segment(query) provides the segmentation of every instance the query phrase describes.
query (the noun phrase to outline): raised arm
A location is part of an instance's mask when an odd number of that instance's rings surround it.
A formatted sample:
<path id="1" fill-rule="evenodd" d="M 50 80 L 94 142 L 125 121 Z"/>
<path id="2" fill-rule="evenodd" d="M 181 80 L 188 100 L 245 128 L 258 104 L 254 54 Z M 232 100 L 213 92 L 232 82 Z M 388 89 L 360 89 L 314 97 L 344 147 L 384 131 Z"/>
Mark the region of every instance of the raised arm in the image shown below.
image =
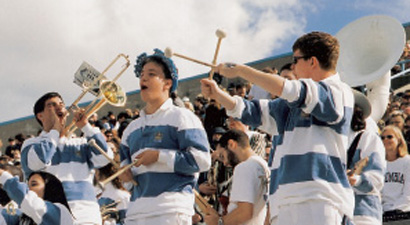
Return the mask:
<path id="1" fill-rule="evenodd" d="M 230 63 L 223 63 L 218 65 L 217 70 L 218 73 L 228 78 L 240 77 L 257 85 L 261 87 L 270 93 L 274 96 L 281 96 L 285 79 L 279 76 L 272 75 L 272 74 L 261 71 L 245 65 Z"/>

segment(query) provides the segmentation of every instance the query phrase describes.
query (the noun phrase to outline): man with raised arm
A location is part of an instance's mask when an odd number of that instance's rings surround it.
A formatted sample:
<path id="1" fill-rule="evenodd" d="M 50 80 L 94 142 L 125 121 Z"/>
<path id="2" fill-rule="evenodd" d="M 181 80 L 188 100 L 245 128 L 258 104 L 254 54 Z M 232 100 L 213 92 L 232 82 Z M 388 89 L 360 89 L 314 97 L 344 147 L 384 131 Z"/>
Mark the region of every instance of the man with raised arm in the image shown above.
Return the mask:
<path id="1" fill-rule="evenodd" d="M 336 66 L 339 54 L 339 45 L 336 38 L 326 33 L 320 32 L 312 32 L 299 37 L 293 45 L 293 62 L 292 69 L 298 80 L 287 80 L 278 76 L 273 76 L 247 66 L 228 63 L 218 65 L 216 72 L 228 78 L 240 77 L 260 86 L 278 98 L 274 100 L 261 100 L 247 101 L 236 96 L 232 97 L 220 89 L 215 82 L 207 79 L 201 81 L 203 94 L 221 103 L 227 110 L 228 115 L 239 119 L 244 123 L 267 132 L 273 136 L 272 150 L 269 163 L 271 171 L 271 178 L 269 204 L 270 218 L 266 223 L 285 225 L 300 224 L 340 224 L 344 218 L 353 218 L 353 193 L 346 175 L 346 153 L 348 142 L 348 134 L 354 103 L 352 91 L 349 86 L 341 82 L 339 75 L 336 71 Z"/>

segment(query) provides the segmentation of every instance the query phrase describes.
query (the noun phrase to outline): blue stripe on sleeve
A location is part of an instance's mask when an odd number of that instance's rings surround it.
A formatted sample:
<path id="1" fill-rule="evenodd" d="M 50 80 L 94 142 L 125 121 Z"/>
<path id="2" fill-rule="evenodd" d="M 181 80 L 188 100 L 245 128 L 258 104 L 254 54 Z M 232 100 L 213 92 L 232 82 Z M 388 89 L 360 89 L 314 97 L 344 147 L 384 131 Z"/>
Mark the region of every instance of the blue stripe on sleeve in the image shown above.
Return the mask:
<path id="1" fill-rule="evenodd" d="M 345 174 L 345 165 L 341 162 L 339 158 L 319 153 L 308 153 L 303 155 L 288 155 L 283 157 L 279 168 L 271 171 L 271 182 L 270 195 L 274 194 L 280 185 L 295 183 L 299 182 L 319 180 L 324 180 L 328 182 L 341 184 L 344 188 L 350 188 L 350 185 Z M 312 165 L 303 169 L 294 169 L 299 167 L 296 165 Z M 283 172 L 286 171 L 286 174 Z"/>
<path id="2" fill-rule="evenodd" d="M 179 147 L 176 149 L 183 150 L 184 150 L 190 147 L 192 147 L 196 149 L 204 152 L 208 152 L 210 147 L 209 148 L 209 144 L 207 136 L 205 130 L 199 129 L 183 129 L 185 130 L 180 130 L 178 133 L 178 137 Z"/>
<path id="3" fill-rule="evenodd" d="M 53 204 L 53 203 L 46 201 L 45 200 L 46 206 L 46 212 L 43 216 L 41 220 L 41 224 L 47 225 L 48 223 L 49 225 L 56 224 L 61 224 L 61 213 L 60 208 Z"/>
<path id="4" fill-rule="evenodd" d="M 198 165 L 195 160 L 195 159 L 191 153 L 192 152 L 182 151 L 177 151 L 175 157 L 174 168 L 175 172 L 185 174 L 192 174 L 200 171 L 200 169 Z"/>
<path id="5" fill-rule="evenodd" d="M 262 124 L 261 117 L 262 114 L 260 105 L 259 100 L 255 100 L 249 101 L 244 99 L 243 101 L 245 105 L 245 108 L 243 112 L 242 113 L 242 117 L 240 118 L 243 123 L 253 127 L 258 127 Z"/>
<path id="6" fill-rule="evenodd" d="M 143 184 L 134 187 L 131 198 L 131 201 L 133 201 L 137 198 L 144 197 L 155 197 L 165 192 L 184 192 L 193 193 L 192 189 L 195 187 L 196 181 L 194 175 L 183 175 L 175 173 L 158 173 L 149 172 L 141 174 L 135 177 L 134 178 L 138 184 Z"/>
<path id="7" fill-rule="evenodd" d="M 42 162 L 46 163 L 50 162 L 53 156 L 56 151 L 56 146 L 54 146 L 52 142 L 42 139 L 38 144 L 30 145 L 27 147 L 33 146 L 34 148 L 34 150 L 37 155 Z"/>
<path id="8" fill-rule="evenodd" d="M 68 201 L 81 200 L 97 201 L 96 200 L 96 195 L 94 191 L 94 189 L 91 183 L 87 181 L 64 181 L 62 182 L 64 190 Z"/>
<path id="9" fill-rule="evenodd" d="M 374 152 L 373 153 L 369 155 L 369 159 L 368 163 L 366 167 L 364 167 L 363 172 L 361 176 L 361 183 L 357 186 L 354 188 L 364 193 L 366 193 L 370 192 L 374 189 L 374 185 L 372 183 L 368 178 L 364 172 L 374 170 L 372 171 L 377 171 L 382 175 L 384 175 L 384 170 L 382 164 L 381 165 L 382 160 L 380 157 L 380 155 Z M 361 150 L 362 149 L 357 149 L 353 158 L 352 162 L 353 162 L 350 169 L 354 168 L 354 164 L 360 160 Z"/>
<path id="10" fill-rule="evenodd" d="M 368 216 L 376 218 L 380 221 L 382 221 L 382 206 L 379 197 L 374 195 L 361 195 L 355 194 L 355 206 L 361 206 L 359 207 L 355 207 L 354 211 L 354 215 L 357 216 L 359 215 L 364 216 Z"/>
<path id="11" fill-rule="evenodd" d="M 304 106 L 306 106 L 305 103 L 306 98 L 307 94 L 307 87 L 306 83 L 301 80 L 300 81 L 300 91 L 298 99 L 292 102 L 288 102 L 289 107 L 294 108 L 300 108 Z"/>
<path id="12" fill-rule="evenodd" d="M 337 113 L 335 104 L 333 100 L 333 94 L 330 88 L 326 83 L 322 82 L 318 82 L 318 93 L 319 99 L 317 104 L 312 111 L 312 114 L 319 118 L 320 118 L 321 121 L 325 121 L 329 122 L 336 121 L 339 116 Z"/>
<path id="13" fill-rule="evenodd" d="M 29 189 L 28 188 L 27 184 L 20 182 L 19 181 L 17 177 L 13 177 L 13 178 L 7 180 L 4 186 L 4 189 L 7 193 L 11 200 L 12 199 L 13 200 L 20 206 L 23 200 Z"/>
<path id="14" fill-rule="evenodd" d="M 130 151 L 129 147 L 123 144 L 121 144 L 120 147 L 120 152 L 119 150 L 121 163 L 130 164 L 132 161 L 130 153 Z"/>

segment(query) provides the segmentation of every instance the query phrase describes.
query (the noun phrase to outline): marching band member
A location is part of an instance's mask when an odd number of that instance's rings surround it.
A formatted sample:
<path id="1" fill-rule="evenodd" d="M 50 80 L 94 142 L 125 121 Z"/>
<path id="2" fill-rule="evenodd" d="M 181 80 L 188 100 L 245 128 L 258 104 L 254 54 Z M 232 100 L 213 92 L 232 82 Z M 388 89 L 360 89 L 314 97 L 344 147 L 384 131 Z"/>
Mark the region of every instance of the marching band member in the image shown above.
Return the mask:
<path id="1" fill-rule="evenodd" d="M 167 58 L 160 50 L 155 49 L 155 54 L 148 56 L 145 52 L 137 58 L 135 69 L 136 76 L 140 78 L 141 98 L 146 104 L 145 108 L 141 110 L 140 117 L 129 124 L 123 134 L 120 150 L 122 166 L 129 164 L 137 158 L 138 161 L 133 169 L 123 174 L 122 180 L 127 181 L 134 179 L 138 185 L 134 187 L 129 208 L 126 215 L 126 224 L 192 224 L 191 216 L 194 215 L 194 196 L 193 191 L 199 173 L 210 169 L 211 160 L 207 136 L 200 120 L 193 112 L 185 108 L 173 106 L 170 93 L 176 90 L 178 79 L 177 69 L 171 59 Z"/>
<path id="2" fill-rule="evenodd" d="M 100 195 L 98 195 L 98 202 L 100 206 L 102 213 L 103 221 L 104 221 L 103 225 L 120 225 L 124 224 L 125 217 L 126 213 L 130 200 L 130 194 L 123 186 L 120 179 L 117 177 L 110 182 L 105 185 L 104 189 Z M 112 163 L 110 163 L 105 166 L 96 170 L 95 176 L 98 181 L 102 181 L 108 178 L 112 175 L 117 171 Z"/>
<path id="3" fill-rule="evenodd" d="M 357 175 L 348 173 L 348 179 L 353 188 L 355 195 L 355 199 L 354 216 L 353 221 L 355 225 L 382 225 L 382 212 L 381 193 L 384 183 L 384 172 L 386 168 L 385 149 L 381 140 L 378 134 L 377 125 L 375 127 L 375 121 L 370 117 L 371 111 L 371 105 L 366 96 L 358 91 L 354 91 L 355 106 L 351 126 L 351 144 L 348 153 L 348 160 L 347 166 L 350 170 L 354 169 L 356 163 L 368 156 L 368 163 L 363 169 L 362 173 Z"/>
<path id="4" fill-rule="evenodd" d="M 26 177 L 35 171 L 46 171 L 56 176 L 62 181 L 69 205 L 76 221 L 75 224 L 101 224 L 101 217 L 97 201 L 92 182 L 94 173 L 92 169 L 102 167 L 109 163 L 109 160 L 96 149 L 87 144 L 88 140 L 93 138 L 96 142 L 107 154 L 112 156 L 112 152 L 108 147 L 104 137 L 98 128 L 91 126 L 83 114 L 82 110 L 75 112 L 74 117 L 77 126 L 85 135 L 85 137 L 75 138 L 65 137 L 64 129 L 67 116 L 67 111 L 62 98 L 57 92 L 49 92 L 38 99 L 34 106 L 34 113 L 43 130 L 39 136 L 28 139 L 23 143 L 21 160 L 22 164 L 22 168 Z"/>
<path id="5" fill-rule="evenodd" d="M 6 171 L 0 169 L 0 182 L 10 198 L 16 202 L 20 207 L 22 214 L 18 215 L 4 215 L 4 221 L 9 225 L 18 224 L 37 225 L 35 224 L 49 225 L 53 225 L 57 224 L 62 225 L 72 225 L 74 221 L 69 208 L 62 184 L 56 177 L 49 173 L 43 172 L 33 172 L 28 179 L 28 185 L 23 182 L 19 182 L 18 177 L 14 177 Z"/>
<path id="6" fill-rule="evenodd" d="M 348 144 L 348 134 L 353 108 L 353 95 L 350 87 L 342 82 L 336 69 L 339 52 L 339 45 L 337 39 L 330 35 L 322 32 L 311 32 L 300 37 L 293 45 L 293 62 L 292 69 L 298 80 L 288 80 L 278 76 L 273 76 L 244 65 L 225 63 L 218 65 L 216 72 L 228 78 L 240 77 L 262 87 L 278 98 L 274 100 L 261 100 L 247 101 L 236 96 L 232 97 L 220 89 L 215 82 L 208 79 L 201 80 L 203 94 L 221 103 L 227 110 L 228 115 L 240 119 L 244 123 L 253 127 L 257 127 L 273 136 L 272 151 L 270 155 L 271 178 L 269 204 L 270 218 L 274 224 L 284 225 L 301 224 L 340 224 L 344 216 L 352 219 L 354 202 L 352 189 L 345 173 L 346 155 Z"/>
<path id="7" fill-rule="evenodd" d="M 220 160 L 227 166 L 232 166 L 234 169 L 230 198 L 227 215 L 221 216 L 215 210 L 211 208 L 204 219 L 207 225 L 218 225 L 216 224 L 233 225 L 243 224 L 246 225 L 260 225 L 264 223 L 267 209 L 267 200 L 269 188 L 269 181 L 270 173 L 268 165 L 264 159 L 254 153 L 250 146 L 248 135 L 242 131 L 233 129 L 228 131 L 221 137 L 217 149 L 218 154 L 222 156 Z"/>

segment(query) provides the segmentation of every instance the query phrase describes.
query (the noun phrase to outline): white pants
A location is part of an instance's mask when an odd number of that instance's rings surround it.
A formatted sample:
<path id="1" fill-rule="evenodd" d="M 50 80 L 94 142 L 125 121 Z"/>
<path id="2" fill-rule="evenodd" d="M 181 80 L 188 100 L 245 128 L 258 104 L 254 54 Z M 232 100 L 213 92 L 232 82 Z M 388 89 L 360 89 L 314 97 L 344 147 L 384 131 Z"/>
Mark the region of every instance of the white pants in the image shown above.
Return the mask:
<path id="1" fill-rule="evenodd" d="M 292 204 L 280 206 L 279 209 L 278 216 L 273 219 L 271 225 L 305 225 L 309 224 L 320 225 L 340 225 L 342 221 L 343 215 L 334 206 L 324 201 L 315 200 L 313 201 L 308 201 L 296 204 Z"/>
<path id="2" fill-rule="evenodd" d="M 180 213 L 173 213 L 171 214 L 165 214 L 156 216 L 141 218 L 134 220 L 127 220 L 126 218 L 125 225 L 192 225 L 192 216 Z"/>

